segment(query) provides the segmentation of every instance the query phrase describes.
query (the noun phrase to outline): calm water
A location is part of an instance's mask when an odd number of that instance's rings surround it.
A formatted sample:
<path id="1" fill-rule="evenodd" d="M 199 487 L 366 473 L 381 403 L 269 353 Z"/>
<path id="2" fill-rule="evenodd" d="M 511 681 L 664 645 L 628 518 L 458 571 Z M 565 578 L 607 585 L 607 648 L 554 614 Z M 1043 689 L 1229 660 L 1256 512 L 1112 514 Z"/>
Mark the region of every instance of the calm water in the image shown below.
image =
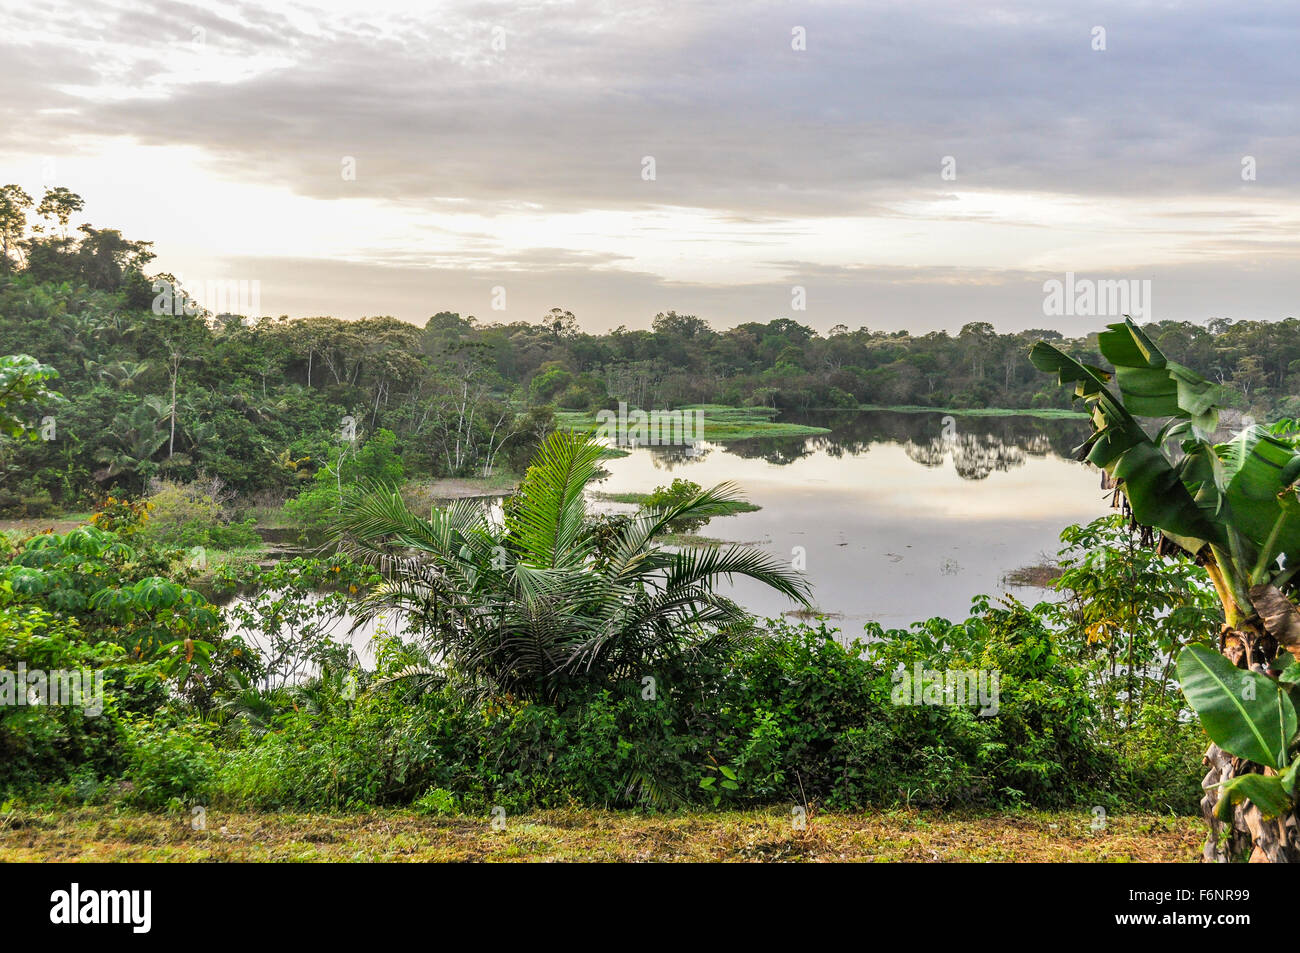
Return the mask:
<path id="1" fill-rule="evenodd" d="M 700 533 L 715 538 L 755 544 L 787 560 L 802 546 L 817 608 L 833 615 L 847 636 L 857 635 L 866 619 L 897 627 L 935 615 L 963 619 L 975 594 L 1005 592 L 1004 575 L 1057 553 L 1059 531 L 1069 523 L 1088 521 L 1108 511 L 1097 472 L 1069 458 L 1088 430 L 1084 420 L 1041 420 L 1029 417 L 952 418 L 945 428 L 942 413 L 839 412 L 796 419 L 832 429 L 828 435 L 706 444 L 697 458 L 669 448 L 642 448 L 605 464 L 611 475 L 593 488 L 605 492 L 645 492 L 681 476 L 705 486 L 728 480 L 737 483 L 760 511 L 713 519 Z M 747 580 L 738 580 L 729 592 L 742 604 L 761 615 L 776 616 L 794 608 L 787 599 Z M 1017 594 L 1033 600 L 1044 595 L 1041 590 L 1018 590 Z"/>

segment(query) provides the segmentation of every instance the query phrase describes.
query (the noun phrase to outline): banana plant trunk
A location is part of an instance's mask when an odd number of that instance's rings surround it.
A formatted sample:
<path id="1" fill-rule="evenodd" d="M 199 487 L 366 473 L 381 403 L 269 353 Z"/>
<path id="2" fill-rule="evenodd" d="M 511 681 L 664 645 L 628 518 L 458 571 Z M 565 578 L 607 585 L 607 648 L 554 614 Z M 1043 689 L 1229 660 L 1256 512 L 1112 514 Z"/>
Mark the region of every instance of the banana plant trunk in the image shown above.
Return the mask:
<path id="1" fill-rule="evenodd" d="M 1235 805 L 1228 821 L 1219 820 L 1215 812 L 1219 797 L 1219 785 L 1248 773 L 1274 773 L 1272 769 L 1233 756 L 1212 743 L 1202 761 L 1209 769 L 1203 780 L 1202 812 L 1210 831 L 1203 849 L 1203 860 L 1207 862 L 1300 863 L 1300 807 L 1278 817 L 1266 817 L 1253 802 L 1244 801 Z M 1292 603 L 1272 587 L 1258 587 L 1250 593 L 1262 618 L 1238 628 L 1224 626 L 1220 636 L 1220 652 L 1239 668 L 1266 668 L 1279 651 L 1295 651 L 1297 646 L 1292 639 L 1296 611 Z"/>
<path id="2" fill-rule="evenodd" d="M 1203 861 L 1220 863 L 1248 860 L 1253 863 L 1300 863 L 1300 822 L 1295 811 L 1278 818 L 1266 818 L 1252 802 L 1245 801 L 1234 806 L 1230 821 L 1219 821 L 1214 814 L 1219 797 L 1217 786 L 1241 774 L 1261 771 L 1260 767 L 1228 754 L 1212 743 L 1203 759 L 1209 770 L 1203 781 L 1205 795 L 1201 802 L 1202 815 L 1207 821 L 1210 831 L 1203 849 Z"/>

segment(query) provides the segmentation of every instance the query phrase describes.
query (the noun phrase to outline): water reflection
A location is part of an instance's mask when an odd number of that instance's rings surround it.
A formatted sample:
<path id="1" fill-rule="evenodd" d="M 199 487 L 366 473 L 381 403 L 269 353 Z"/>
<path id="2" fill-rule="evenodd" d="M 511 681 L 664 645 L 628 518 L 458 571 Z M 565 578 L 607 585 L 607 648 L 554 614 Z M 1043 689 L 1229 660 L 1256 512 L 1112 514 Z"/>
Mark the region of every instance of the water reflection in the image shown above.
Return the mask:
<path id="1" fill-rule="evenodd" d="M 1012 570 L 1041 563 L 1057 552 L 1059 531 L 1070 523 L 1087 521 L 1108 511 L 1094 470 L 1072 460 L 1072 452 L 1087 433 L 1087 420 L 949 416 L 939 413 L 849 412 L 811 414 L 780 419 L 831 428 L 827 434 L 705 444 L 694 457 L 670 448 L 643 448 L 605 464 L 609 474 L 596 488 L 607 493 L 646 492 L 679 476 L 707 486 L 726 480 L 737 482 L 760 511 L 713 520 L 701 533 L 714 538 L 758 545 L 783 559 L 803 558 L 819 609 L 843 618 L 842 627 L 850 636 L 860 631 L 860 620 L 871 619 L 900 626 L 933 615 L 963 618 L 974 594 L 1007 591 L 1002 577 Z M 743 604 L 762 615 L 776 616 L 791 609 L 790 602 L 760 586 L 738 581 L 730 591 Z M 1017 594 L 1034 601 L 1045 593 L 1021 590 Z"/>
<path id="2" fill-rule="evenodd" d="M 938 467 L 951 457 L 959 477 L 975 480 L 1022 465 L 1027 457 L 1051 455 L 1069 459 L 1087 431 L 1082 419 L 1053 419 L 1014 415 L 994 417 L 956 416 L 938 412 L 849 411 L 845 410 L 781 416 L 781 421 L 828 428 L 830 433 L 812 437 L 768 437 L 726 443 L 726 452 L 747 459 L 758 459 L 782 467 L 820 452 L 832 458 L 864 454 L 877 442 L 904 446 L 910 458 L 923 466 Z M 693 461 L 679 450 L 662 447 L 658 461 L 665 471 Z"/>

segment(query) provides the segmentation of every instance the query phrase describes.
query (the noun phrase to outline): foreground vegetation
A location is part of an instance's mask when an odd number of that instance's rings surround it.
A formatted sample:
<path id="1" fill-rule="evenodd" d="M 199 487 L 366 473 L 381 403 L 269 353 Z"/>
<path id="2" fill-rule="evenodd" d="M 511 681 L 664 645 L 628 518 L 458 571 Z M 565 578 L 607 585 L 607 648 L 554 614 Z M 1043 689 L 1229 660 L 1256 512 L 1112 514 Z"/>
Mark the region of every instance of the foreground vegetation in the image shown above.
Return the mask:
<path id="1" fill-rule="evenodd" d="M 0 668 L 93 669 L 106 675 L 104 711 L 96 718 L 74 708 L 18 706 L 0 709 L 0 805 L 17 811 L 50 801 L 173 811 L 352 810 L 405 805 L 436 814 L 516 813 L 575 804 L 656 811 L 783 804 L 835 811 L 921 806 L 959 810 L 1039 808 L 1193 813 L 1202 735 L 1171 686 L 1166 655 L 1209 624 L 1212 592 L 1190 564 L 1174 564 L 1137 544 L 1114 519 L 1071 532 L 1060 603 L 993 605 L 981 598 L 963 622 L 933 619 L 903 631 L 868 626 L 868 641 L 847 645 L 826 624 L 754 623 L 700 585 L 700 570 L 747 558 L 742 549 L 702 554 L 641 551 L 631 579 L 657 564 L 682 582 L 628 599 L 608 562 L 587 585 L 569 564 L 560 577 L 578 581 L 547 596 L 546 572 L 492 561 L 509 540 L 483 545 L 480 569 L 471 550 L 428 537 L 429 565 L 458 566 L 437 586 L 399 585 L 342 555 L 223 570 L 217 582 L 242 598 L 223 614 L 188 586 L 185 554 L 151 547 L 139 528 L 142 511 L 121 504 L 91 527 L 19 541 L 0 566 Z M 997 717 L 982 717 L 977 700 L 910 705 L 897 697 L 901 675 L 925 669 L 1000 672 Z M 413 626 L 401 634 L 379 630 L 374 667 L 362 667 L 336 623 L 366 595 L 378 603 L 406 599 Z M 571 546 L 642 537 L 648 520 L 664 525 L 674 513 L 628 520 L 611 536 L 600 517 L 585 522 Z M 453 577 L 485 585 L 479 598 L 457 605 Z M 534 587 L 531 593 L 495 588 L 513 571 Z M 429 531 L 408 514 L 403 531 L 411 542 Z M 607 562 L 627 543 L 605 544 Z M 491 532 L 470 521 L 458 533 Z"/>
<path id="2" fill-rule="evenodd" d="M 795 828 L 789 809 L 649 815 L 572 807 L 508 816 L 498 831 L 486 817 L 436 817 L 400 810 L 337 814 L 210 812 L 196 831 L 193 816 L 149 814 L 101 807 L 75 807 L 58 810 L 0 813 L 0 862 L 99 861 L 343 862 L 556 861 L 708 862 L 725 861 L 774 862 L 1061 862 L 1184 862 L 1194 859 L 1202 829 L 1191 819 L 1165 816 L 1110 816 L 1101 828 L 1095 814 L 1035 812 L 954 815 L 905 809 L 859 814 L 827 812 L 810 816 L 804 829 Z"/>
<path id="3" fill-rule="evenodd" d="M 732 510 L 739 500 L 733 488 L 667 487 L 657 505 L 631 514 L 590 514 L 584 501 L 602 449 L 587 439 L 561 430 L 544 439 L 516 494 L 498 511 L 467 499 L 417 515 L 391 488 L 348 493 L 331 517 L 341 550 L 328 557 L 218 567 L 217 597 L 239 596 L 223 613 L 190 585 L 200 570 L 184 545 L 190 525 L 143 501 L 109 500 L 85 527 L 0 539 L 0 668 L 94 672 L 105 678 L 102 708 L 12 704 L 0 709 L 0 810 L 21 819 L 51 803 L 169 812 L 358 811 L 404 806 L 437 817 L 517 815 L 572 806 L 653 812 L 799 805 L 812 814 L 917 807 L 967 812 L 1081 809 L 1107 813 L 1193 813 L 1201 735 L 1171 683 L 1170 665 L 1183 645 L 1211 628 L 1212 588 L 1197 567 L 1144 548 L 1117 518 L 1068 531 L 1062 602 L 1033 606 L 978 598 L 964 621 L 931 619 L 901 631 L 871 625 L 857 642 L 824 625 L 757 621 L 715 589 L 721 575 L 746 575 L 804 601 L 807 585 L 787 565 L 744 547 L 674 551 L 660 544 L 672 525 Z M 899 696 L 901 681 L 917 671 L 998 673 L 996 710 L 982 709 L 991 699 Z M 398 608 L 404 628 L 378 628 L 374 664 L 363 667 L 337 623 L 351 612 L 386 618 Z M 381 446 L 358 460 L 382 473 L 391 460 Z"/>

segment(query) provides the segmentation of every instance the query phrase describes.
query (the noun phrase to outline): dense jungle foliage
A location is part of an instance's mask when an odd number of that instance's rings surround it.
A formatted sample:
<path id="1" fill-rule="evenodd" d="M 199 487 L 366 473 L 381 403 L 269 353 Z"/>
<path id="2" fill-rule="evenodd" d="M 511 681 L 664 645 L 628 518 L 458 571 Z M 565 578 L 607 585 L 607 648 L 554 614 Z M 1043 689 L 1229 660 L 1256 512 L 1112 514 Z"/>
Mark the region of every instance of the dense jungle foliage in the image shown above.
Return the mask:
<path id="1" fill-rule="evenodd" d="M 1172 682 L 1165 655 L 1202 636 L 1212 615 L 1213 592 L 1194 567 L 1162 558 L 1136 543 L 1117 516 L 1068 531 L 1062 601 L 1035 605 L 978 599 L 965 621 L 935 619 L 895 632 L 872 626 L 849 646 L 827 623 L 748 622 L 736 607 L 716 617 L 707 585 L 689 592 L 695 628 L 646 631 L 635 609 L 621 613 L 605 663 L 520 679 L 512 674 L 535 649 L 530 641 L 478 645 L 463 635 L 463 616 L 419 614 L 403 633 L 379 630 L 373 666 L 365 667 L 347 645 L 345 615 L 362 598 L 388 599 L 394 581 L 343 555 L 221 570 L 218 598 L 241 594 L 224 613 L 186 584 L 194 572 L 184 554 L 148 541 L 146 511 L 118 504 L 79 530 L 7 540 L 0 565 L 0 667 L 102 671 L 107 679 L 102 714 L 92 718 L 75 708 L 20 706 L 0 709 L 0 801 L 111 802 L 180 810 L 195 805 L 338 808 L 410 804 L 433 813 L 570 804 L 663 808 L 782 802 L 844 808 L 906 804 L 956 807 L 1073 806 L 1191 812 L 1200 793 L 1195 777 L 1203 742 Z M 1000 710 L 990 719 L 969 705 L 897 705 L 898 677 L 918 665 L 935 670 L 966 668 L 1000 671 Z M 597 518 L 585 520 L 574 544 L 600 546 L 608 534 Z M 503 573 L 481 585 L 482 612 L 492 614 L 492 592 L 506 585 Z M 604 618 L 602 606 L 578 599 L 565 611 L 590 619 Z M 673 571 L 702 578 L 687 556 Z M 608 562 L 592 578 L 610 585 Z"/>

